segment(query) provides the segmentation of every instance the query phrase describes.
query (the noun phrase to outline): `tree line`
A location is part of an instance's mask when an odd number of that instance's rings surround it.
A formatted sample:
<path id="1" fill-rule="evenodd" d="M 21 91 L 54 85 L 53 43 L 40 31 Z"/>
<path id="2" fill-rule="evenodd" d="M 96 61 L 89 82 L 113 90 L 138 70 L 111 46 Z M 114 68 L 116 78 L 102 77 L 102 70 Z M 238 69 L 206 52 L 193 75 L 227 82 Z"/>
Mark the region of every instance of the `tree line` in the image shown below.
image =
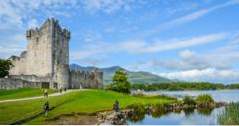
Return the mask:
<path id="1" fill-rule="evenodd" d="M 137 90 L 138 89 L 149 91 L 164 90 L 210 90 L 227 89 L 239 89 L 239 84 L 231 84 L 227 85 L 215 83 L 205 82 L 171 82 L 169 83 L 151 84 L 135 84 L 131 85 L 131 89 Z"/>

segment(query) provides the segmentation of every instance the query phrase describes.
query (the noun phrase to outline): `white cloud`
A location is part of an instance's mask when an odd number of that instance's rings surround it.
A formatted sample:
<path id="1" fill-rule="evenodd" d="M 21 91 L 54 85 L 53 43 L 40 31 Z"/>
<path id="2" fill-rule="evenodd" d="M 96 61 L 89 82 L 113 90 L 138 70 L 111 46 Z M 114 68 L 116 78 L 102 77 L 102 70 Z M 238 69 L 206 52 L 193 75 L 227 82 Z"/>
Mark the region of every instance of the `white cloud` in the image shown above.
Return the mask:
<path id="1" fill-rule="evenodd" d="M 195 69 L 183 71 L 174 72 L 164 73 L 159 73 L 159 75 L 172 79 L 176 79 L 188 81 L 207 81 L 212 82 L 231 83 L 238 82 L 239 80 L 239 71 L 227 69 L 228 70 L 220 70 L 213 68 L 205 68 L 207 69 L 198 70 L 200 69 Z"/>
<path id="2" fill-rule="evenodd" d="M 217 42 L 218 42 L 227 38 L 227 34 L 223 33 L 215 33 L 217 34 L 212 34 L 196 37 L 189 38 L 185 39 L 179 39 L 161 40 L 154 42 L 148 43 L 144 41 L 128 41 L 121 44 L 120 47 L 124 50 L 133 53 L 150 53 L 166 51 L 172 50 L 179 49 L 196 46 L 210 43 Z"/>
<path id="3" fill-rule="evenodd" d="M 28 24 L 28 28 L 34 28 L 39 27 L 39 22 L 35 19 L 33 19 L 29 21 Z"/>
<path id="4" fill-rule="evenodd" d="M 184 50 L 179 53 L 179 56 L 185 59 L 193 57 L 195 54 L 193 51 L 186 49 L 188 50 Z"/>
<path id="5" fill-rule="evenodd" d="M 165 25 L 167 27 L 175 27 L 173 26 L 178 25 L 186 23 L 197 19 L 201 17 L 206 15 L 207 14 L 216 10 L 224 8 L 232 5 L 239 4 L 239 2 L 231 0 L 232 1 L 228 1 L 222 4 L 217 5 L 210 8 L 204 9 L 202 9 L 200 10 L 189 14 L 173 20 L 162 25 Z"/>
<path id="6" fill-rule="evenodd" d="M 239 4 L 238 0 L 228 0 L 227 2 L 213 6 L 212 7 L 198 10 L 199 11 L 192 12 L 183 16 L 176 18 L 173 19 L 165 22 L 166 23 L 161 23 L 161 24 L 155 27 L 140 34 L 141 37 L 145 37 L 149 36 L 153 34 L 163 32 L 161 31 L 169 29 L 177 27 L 178 26 L 194 21 L 201 18 L 206 15 L 217 10 L 225 8 L 230 6 L 237 5 Z"/>
<path id="7" fill-rule="evenodd" d="M 130 10 L 131 6 L 133 2 L 134 1 L 128 0 L 87 0 L 83 2 L 85 6 L 84 7 L 88 10 L 92 12 L 101 11 L 108 13 L 112 13 L 119 10 Z"/>

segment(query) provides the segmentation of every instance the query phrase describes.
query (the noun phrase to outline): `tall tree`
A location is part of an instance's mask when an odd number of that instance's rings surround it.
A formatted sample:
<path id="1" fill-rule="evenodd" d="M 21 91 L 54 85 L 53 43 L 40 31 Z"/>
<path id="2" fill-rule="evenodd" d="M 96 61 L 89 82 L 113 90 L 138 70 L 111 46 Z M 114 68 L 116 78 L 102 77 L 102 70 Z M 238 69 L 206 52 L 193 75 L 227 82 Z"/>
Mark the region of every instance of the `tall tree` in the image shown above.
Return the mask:
<path id="1" fill-rule="evenodd" d="M 13 65 L 11 61 L 9 60 L 0 59 L 0 77 L 4 77 L 8 75 L 9 75 L 9 71 L 10 69 Z"/>
<path id="2" fill-rule="evenodd" d="M 116 71 L 114 76 L 113 77 L 113 81 L 111 85 L 110 84 L 110 89 L 118 92 L 129 93 L 130 93 L 130 90 L 131 86 L 129 81 L 128 80 L 127 73 L 124 71 L 119 69 L 119 70 Z"/>

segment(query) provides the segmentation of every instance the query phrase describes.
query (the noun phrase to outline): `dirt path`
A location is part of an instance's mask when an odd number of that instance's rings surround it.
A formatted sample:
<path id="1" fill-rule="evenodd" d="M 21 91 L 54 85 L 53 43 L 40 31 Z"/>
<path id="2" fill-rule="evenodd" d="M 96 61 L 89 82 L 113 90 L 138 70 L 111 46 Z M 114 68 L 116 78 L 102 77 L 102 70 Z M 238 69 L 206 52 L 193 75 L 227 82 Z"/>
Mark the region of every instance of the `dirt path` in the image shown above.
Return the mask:
<path id="1" fill-rule="evenodd" d="M 30 97 L 15 99 L 1 100 L 0 99 L 0 103 L 11 102 L 20 101 L 31 100 L 44 98 L 44 96 L 33 96 L 35 97 Z M 76 89 L 72 90 L 68 90 L 65 92 L 66 91 L 62 91 L 62 93 L 54 93 L 47 96 L 49 97 L 60 96 L 68 93 L 73 92 L 86 90 L 88 89 Z"/>

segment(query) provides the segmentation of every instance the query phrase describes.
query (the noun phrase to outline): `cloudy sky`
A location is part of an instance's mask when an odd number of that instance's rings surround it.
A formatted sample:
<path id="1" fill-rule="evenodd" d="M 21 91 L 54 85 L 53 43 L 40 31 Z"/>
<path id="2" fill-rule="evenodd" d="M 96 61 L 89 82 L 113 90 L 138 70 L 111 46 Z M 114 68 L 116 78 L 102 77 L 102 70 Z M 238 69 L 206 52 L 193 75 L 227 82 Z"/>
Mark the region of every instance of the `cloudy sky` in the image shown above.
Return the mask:
<path id="1" fill-rule="evenodd" d="M 118 65 L 131 70 L 138 71 L 146 71 L 170 78 L 175 79 L 194 81 L 204 81 L 230 83 L 239 82 L 239 0 L 140 0 L 44 0 L 0 0 L 0 58 L 8 58 L 11 54 L 19 55 L 20 52 L 26 49 L 27 42 L 25 38 L 25 31 L 29 28 L 40 26 L 48 17 L 54 17 L 59 19 L 61 25 L 71 30 L 70 51 L 70 62 L 86 66 L 92 66 L 105 67 Z"/>

